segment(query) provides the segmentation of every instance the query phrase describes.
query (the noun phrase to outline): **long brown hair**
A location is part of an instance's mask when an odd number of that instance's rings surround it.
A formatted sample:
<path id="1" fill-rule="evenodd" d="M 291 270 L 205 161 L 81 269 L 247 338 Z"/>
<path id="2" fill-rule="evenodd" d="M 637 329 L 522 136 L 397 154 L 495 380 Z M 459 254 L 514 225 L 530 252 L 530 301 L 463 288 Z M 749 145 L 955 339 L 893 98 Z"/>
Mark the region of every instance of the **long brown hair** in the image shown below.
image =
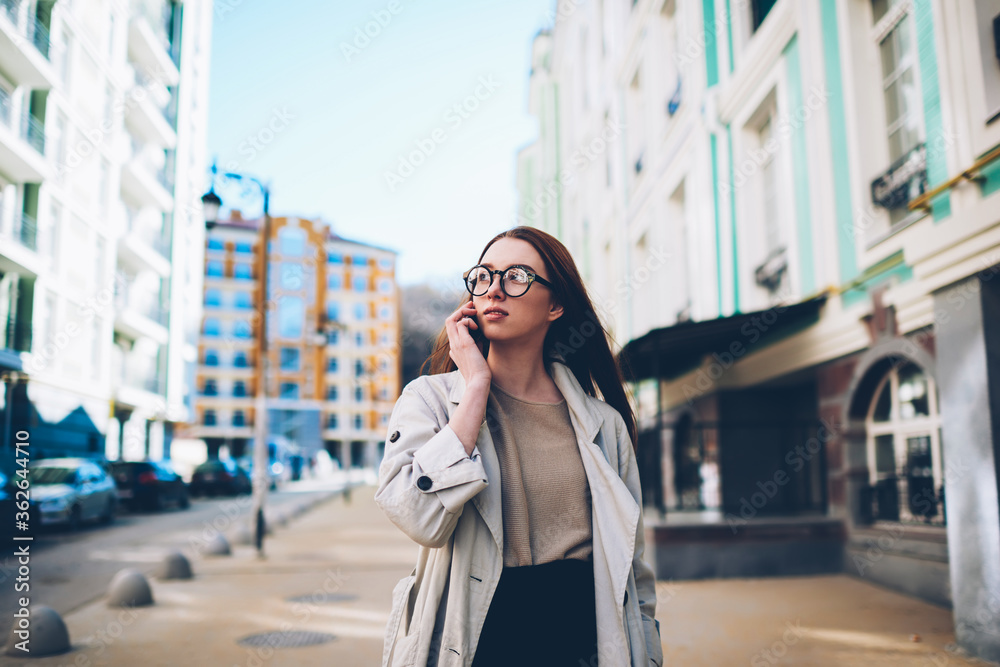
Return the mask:
<path id="1" fill-rule="evenodd" d="M 494 242 L 503 238 L 519 239 L 530 243 L 540 254 L 548 270 L 548 280 L 554 284 L 554 297 L 564 308 L 563 315 L 550 324 L 543 345 L 543 356 L 549 361 L 560 355 L 587 394 L 600 398 L 617 410 L 624 419 L 633 447 L 637 446 L 636 418 L 625 391 L 623 372 L 610 347 L 606 328 L 599 319 L 572 257 L 564 245 L 552 235 L 532 227 L 518 226 L 497 235 L 486 244 L 480 256 L 479 262 Z M 442 328 L 437 338 L 434 350 L 421 367 L 421 373 L 428 365 L 432 374 L 451 372 L 458 368 L 449 355 L 450 347 L 446 329 Z M 485 341 L 481 347 L 484 355 L 488 355 L 489 342 Z M 461 303 L 469 301 L 467 296 Z"/>

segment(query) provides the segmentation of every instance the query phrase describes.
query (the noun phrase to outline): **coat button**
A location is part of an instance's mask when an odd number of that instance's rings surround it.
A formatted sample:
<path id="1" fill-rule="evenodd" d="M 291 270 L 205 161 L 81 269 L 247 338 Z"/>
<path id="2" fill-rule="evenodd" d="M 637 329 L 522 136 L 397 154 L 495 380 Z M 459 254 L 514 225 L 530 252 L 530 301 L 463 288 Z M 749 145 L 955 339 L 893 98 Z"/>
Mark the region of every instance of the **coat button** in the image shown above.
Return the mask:
<path id="1" fill-rule="evenodd" d="M 432 481 L 427 475 L 423 475 L 418 478 L 416 483 L 417 487 L 422 491 L 428 491 L 432 486 Z"/>
<path id="2" fill-rule="evenodd" d="M 390 436 L 389 440 L 393 443 L 397 441 L 400 436 L 399 430 L 395 430 Z"/>

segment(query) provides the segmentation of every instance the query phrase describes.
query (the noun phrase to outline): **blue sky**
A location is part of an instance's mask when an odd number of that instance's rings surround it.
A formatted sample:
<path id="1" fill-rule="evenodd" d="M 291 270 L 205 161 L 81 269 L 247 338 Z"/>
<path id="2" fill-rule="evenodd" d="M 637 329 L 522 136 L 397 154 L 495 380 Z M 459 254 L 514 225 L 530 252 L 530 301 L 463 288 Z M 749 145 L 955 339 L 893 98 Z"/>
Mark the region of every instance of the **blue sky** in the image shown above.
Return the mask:
<path id="1" fill-rule="evenodd" d="M 537 122 L 526 110 L 532 36 L 551 23 L 552 0 L 510 0 L 500 3 L 464 3 L 440 0 L 357 1 L 303 0 L 288 3 L 215 0 L 210 83 L 209 158 L 217 157 L 220 168 L 235 170 L 271 182 L 271 214 L 324 218 L 343 236 L 399 250 L 400 283 L 459 281 L 461 272 L 473 264 L 488 238 L 512 225 L 516 201 L 516 152 L 537 137 Z M 400 157 L 410 162 L 423 161 L 402 179 L 387 179 L 387 172 L 401 174 Z M 474 110 L 459 114 L 452 108 L 470 98 Z M 366 46 L 355 30 L 367 27 L 374 35 Z M 260 203 L 248 202 L 241 207 L 250 215 Z"/>

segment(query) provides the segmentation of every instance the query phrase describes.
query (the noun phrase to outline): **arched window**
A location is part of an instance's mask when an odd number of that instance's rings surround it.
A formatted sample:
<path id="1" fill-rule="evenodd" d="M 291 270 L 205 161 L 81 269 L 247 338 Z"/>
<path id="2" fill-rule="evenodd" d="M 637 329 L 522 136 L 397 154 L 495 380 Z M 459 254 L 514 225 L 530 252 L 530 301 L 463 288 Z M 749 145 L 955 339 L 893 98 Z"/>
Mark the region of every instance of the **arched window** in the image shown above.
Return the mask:
<path id="1" fill-rule="evenodd" d="M 867 456 L 870 487 L 871 516 L 876 520 L 944 524 L 944 463 L 937 391 L 933 378 L 916 365 L 909 362 L 890 369 L 877 386 L 866 420 Z"/>

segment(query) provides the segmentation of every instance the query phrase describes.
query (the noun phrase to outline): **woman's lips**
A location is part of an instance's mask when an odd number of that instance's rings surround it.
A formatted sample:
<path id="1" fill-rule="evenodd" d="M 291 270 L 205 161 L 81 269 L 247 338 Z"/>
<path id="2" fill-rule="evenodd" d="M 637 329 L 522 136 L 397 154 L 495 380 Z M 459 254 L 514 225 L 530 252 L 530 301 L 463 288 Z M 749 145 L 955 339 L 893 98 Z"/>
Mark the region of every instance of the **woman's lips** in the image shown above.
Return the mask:
<path id="1" fill-rule="evenodd" d="M 491 311 L 483 314 L 483 318 L 486 320 L 493 321 L 501 320 L 507 316 L 507 314 L 502 312 L 496 311 Z"/>

